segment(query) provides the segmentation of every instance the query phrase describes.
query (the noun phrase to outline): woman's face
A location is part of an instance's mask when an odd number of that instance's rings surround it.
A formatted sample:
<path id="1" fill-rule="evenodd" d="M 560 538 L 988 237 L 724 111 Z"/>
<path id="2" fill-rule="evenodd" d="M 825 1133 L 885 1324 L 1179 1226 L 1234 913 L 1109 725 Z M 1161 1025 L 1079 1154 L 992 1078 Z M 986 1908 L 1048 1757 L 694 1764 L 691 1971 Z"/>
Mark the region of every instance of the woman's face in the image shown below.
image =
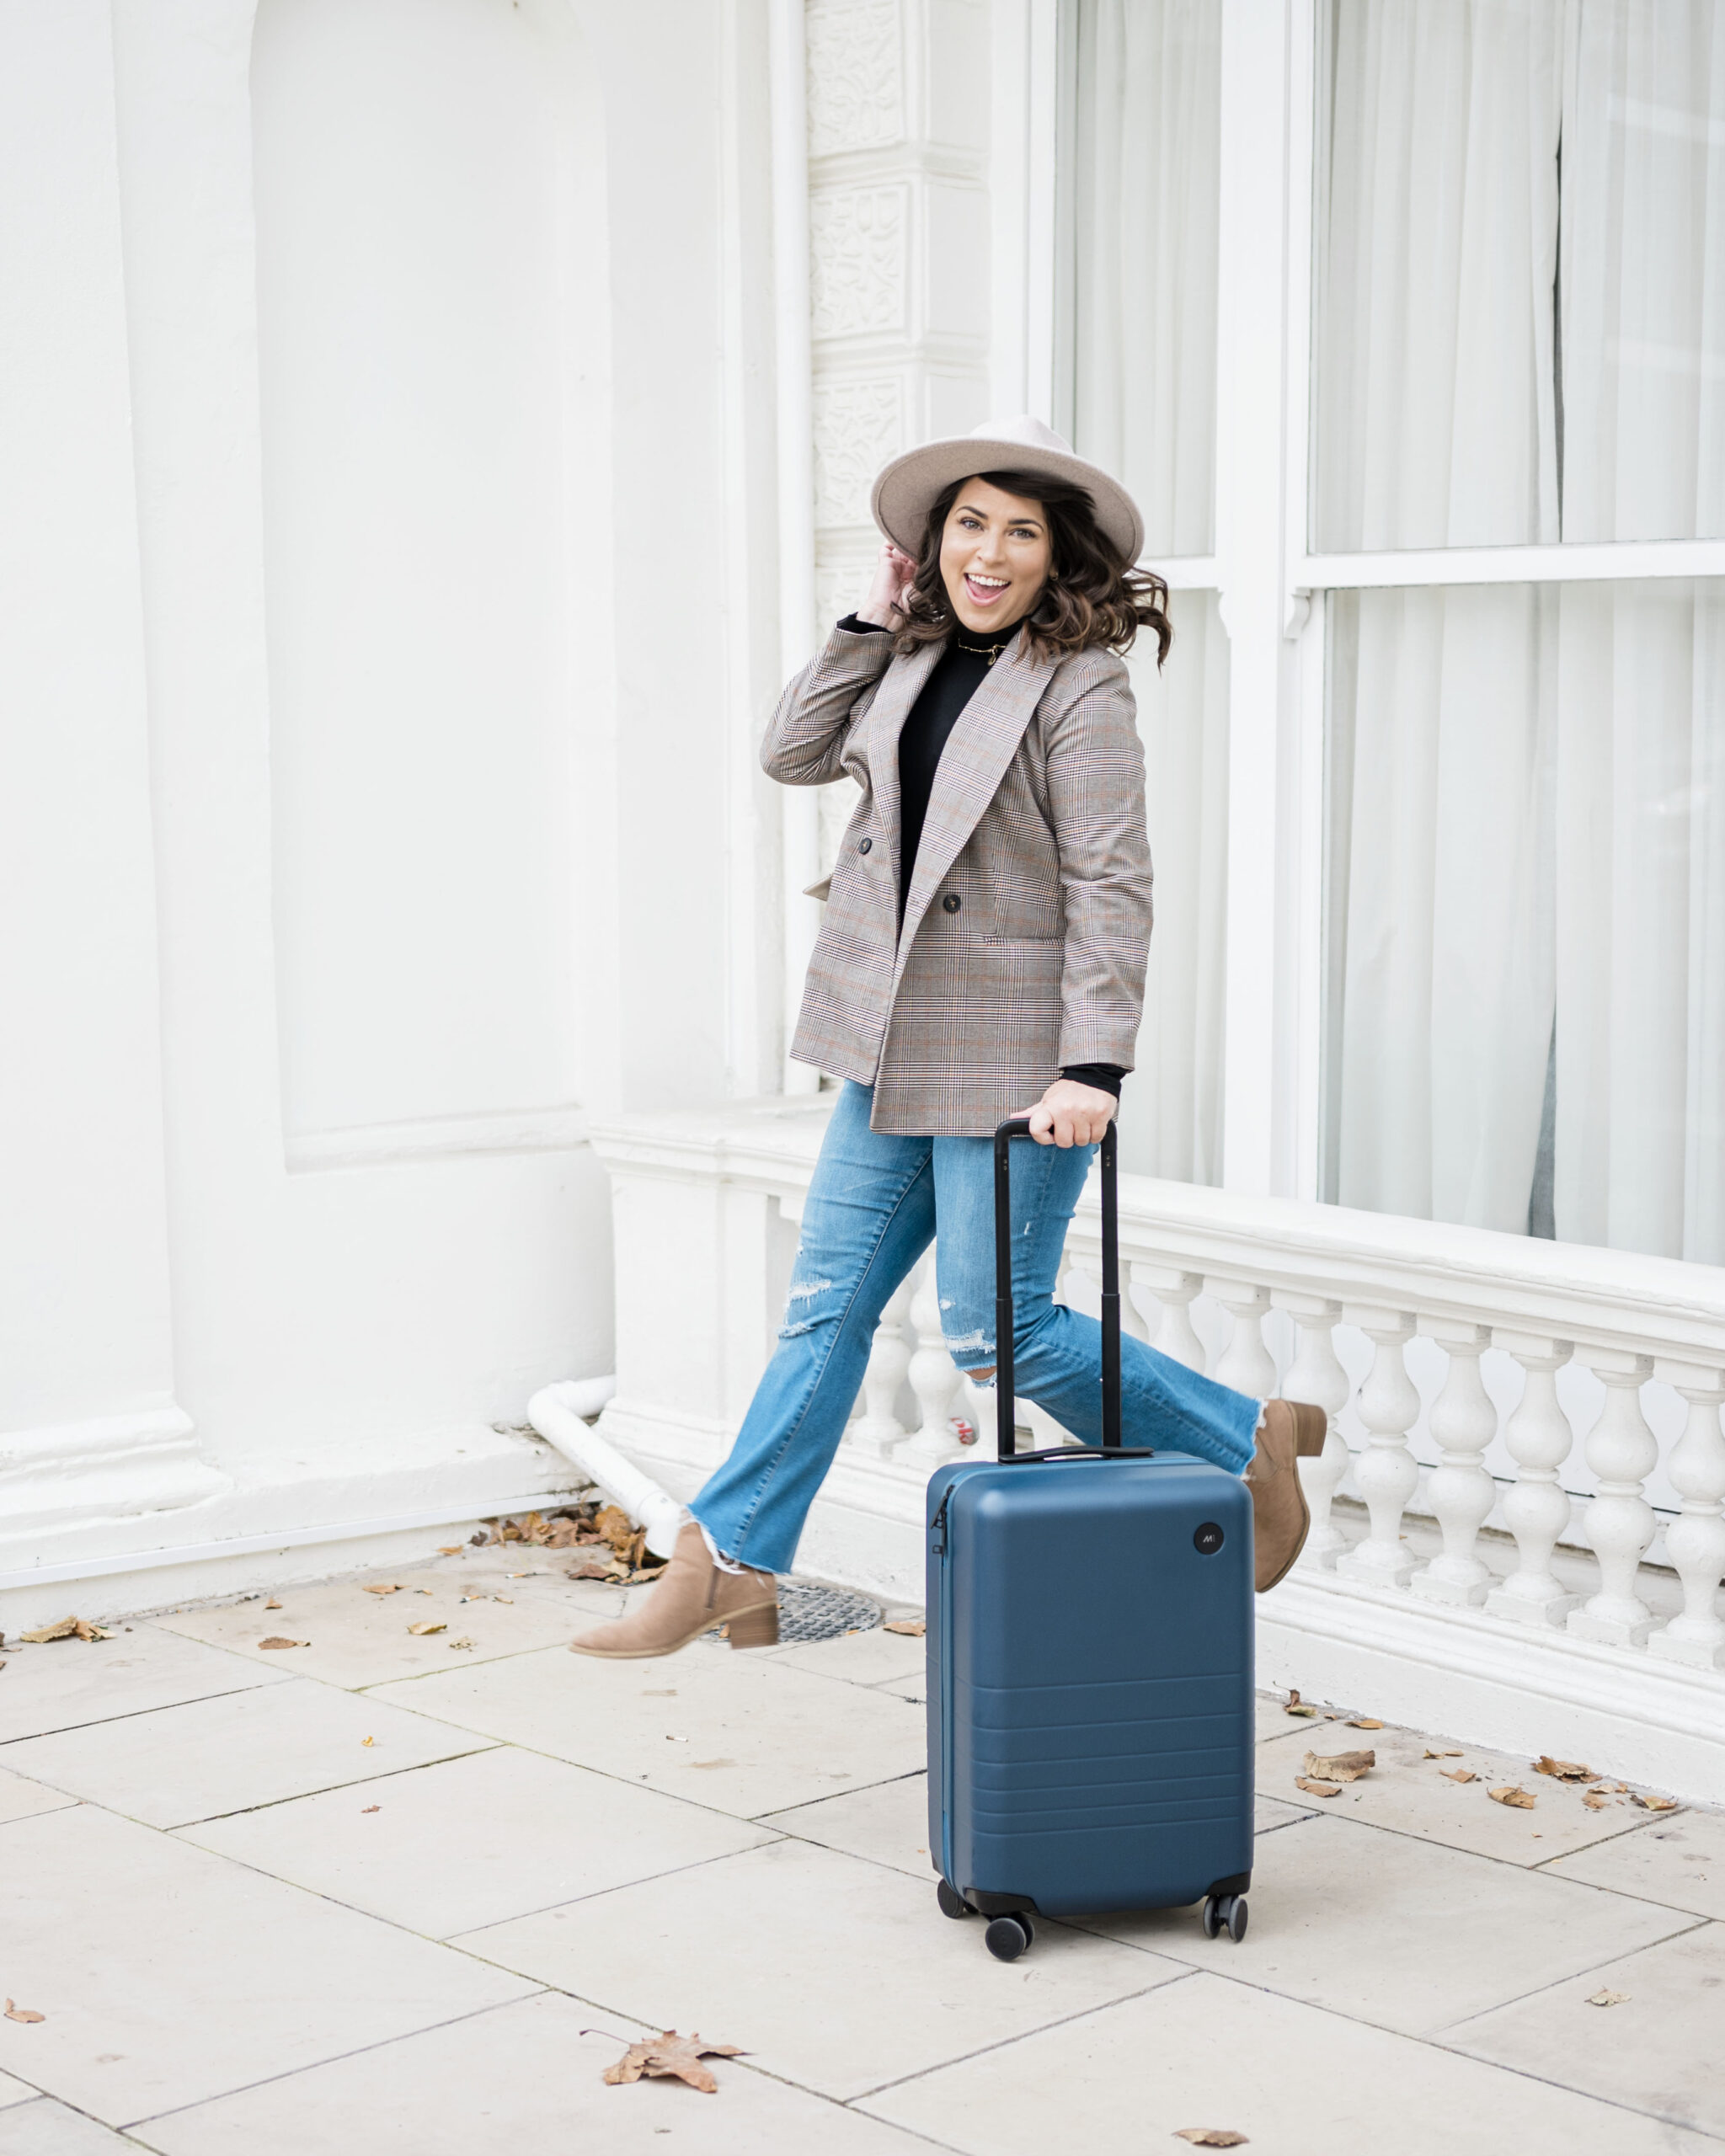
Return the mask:
<path id="1" fill-rule="evenodd" d="M 1033 608 L 1051 568 L 1051 545 L 1046 513 L 1041 503 L 1006 493 L 981 478 L 972 478 L 961 487 L 944 524 L 940 555 L 941 574 L 953 612 L 967 631 L 991 635 L 1021 619 Z"/>

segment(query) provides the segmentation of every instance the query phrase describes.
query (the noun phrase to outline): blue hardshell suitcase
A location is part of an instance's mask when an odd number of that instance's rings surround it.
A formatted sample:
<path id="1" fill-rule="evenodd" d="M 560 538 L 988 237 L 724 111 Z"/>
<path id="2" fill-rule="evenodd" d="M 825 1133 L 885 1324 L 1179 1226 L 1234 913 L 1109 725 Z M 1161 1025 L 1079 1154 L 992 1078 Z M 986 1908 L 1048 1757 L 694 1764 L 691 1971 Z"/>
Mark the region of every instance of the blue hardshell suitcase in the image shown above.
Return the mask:
<path id="1" fill-rule="evenodd" d="M 990 1951 L 1010 1961 L 1031 1943 L 1034 1917 L 1179 1907 L 1202 1900 L 1204 1930 L 1243 1937 L 1252 1856 L 1253 1798 L 1253 1574 L 1250 1495 L 1242 1481 L 1189 1454 L 1122 1442 L 1115 1134 L 1111 1124 L 1102 1145 L 1103 1448 L 1018 1454 L 1014 1446 L 1008 1149 L 1028 1126 L 1019 1118 L 995 1134 L 999 1457 L 943 1467 L 929 1483 L 927 1551 L 930 1830 L 941 1907 L 949 1916 L 985 1915 Z"/>

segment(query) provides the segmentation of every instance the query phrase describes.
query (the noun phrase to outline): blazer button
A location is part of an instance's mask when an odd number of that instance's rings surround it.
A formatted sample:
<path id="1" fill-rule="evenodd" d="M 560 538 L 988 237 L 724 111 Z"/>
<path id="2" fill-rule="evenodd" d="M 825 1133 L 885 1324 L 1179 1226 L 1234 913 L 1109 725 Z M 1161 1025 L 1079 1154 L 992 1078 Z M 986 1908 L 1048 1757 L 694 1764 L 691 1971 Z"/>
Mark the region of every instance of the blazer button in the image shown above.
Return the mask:
<path id="1" fill-rule="evenodd" d="M 943 900 L 943 910 L 949 914 L 954 914 L 960 910 L 961 899 L 957 893 L 948 893 Z"/>
<path id="2" fill-rule="evenodd" d="M 872 838 L 865 837 L 860 841 L 858 849 L 860 854 L 866 855 L 872 850 Z"/>

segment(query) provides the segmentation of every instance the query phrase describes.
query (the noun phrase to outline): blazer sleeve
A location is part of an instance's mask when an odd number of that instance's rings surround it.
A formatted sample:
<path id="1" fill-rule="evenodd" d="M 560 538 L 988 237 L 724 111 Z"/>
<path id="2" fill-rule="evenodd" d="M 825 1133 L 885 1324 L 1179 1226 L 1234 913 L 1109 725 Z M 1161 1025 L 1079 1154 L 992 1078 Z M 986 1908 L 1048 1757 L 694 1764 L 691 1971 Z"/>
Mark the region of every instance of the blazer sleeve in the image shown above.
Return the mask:
<path id="1" fill-rule="evenodd" d="M 1135 722 L 1135 704 L 1124 664 L 1109 654 L 1098 678 L 1083 686 L 1044 733 L 1049 804 L 1059 852 L 1065 919 L 1060 1065 L 1107 1064 L 1129 1072 L 1134 1066 L 1152 923 L 1152 870 L 1146 830 L 1145 760 Z"/>
<path id="2" fill-rule="evenodd" d="M 882 632 L 856 632 L 836 627 L 824 648 L 788 686 L 763 738 L 760 760 L 768 776 L 787 785 L 819 785 L 842 776 L 842 755 L 851 728 L 867 709 L 875 686 L 892 658 L 892 637 Z"/>

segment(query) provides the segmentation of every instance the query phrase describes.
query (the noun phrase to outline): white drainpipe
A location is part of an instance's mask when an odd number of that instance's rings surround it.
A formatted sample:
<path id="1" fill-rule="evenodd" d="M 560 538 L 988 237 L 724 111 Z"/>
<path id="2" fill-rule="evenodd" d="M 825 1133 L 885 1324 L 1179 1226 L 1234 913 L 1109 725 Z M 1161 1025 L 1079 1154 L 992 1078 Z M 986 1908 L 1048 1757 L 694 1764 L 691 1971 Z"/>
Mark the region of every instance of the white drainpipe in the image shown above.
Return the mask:
<path id="1" fill-rule="evenodd" d="M 563 1381 L 546 1387 L 532 1396 L 526 1410 L 531 1425 L 645 1531 L 647 1547 L 663 1558 L 674 1556 L 677 1535 L 687 1516 L 681 1503 L 628 1460 L 582 1418 L 597 1413 L 617 1391 L 615 1376 L 594 1380 Z"/>

